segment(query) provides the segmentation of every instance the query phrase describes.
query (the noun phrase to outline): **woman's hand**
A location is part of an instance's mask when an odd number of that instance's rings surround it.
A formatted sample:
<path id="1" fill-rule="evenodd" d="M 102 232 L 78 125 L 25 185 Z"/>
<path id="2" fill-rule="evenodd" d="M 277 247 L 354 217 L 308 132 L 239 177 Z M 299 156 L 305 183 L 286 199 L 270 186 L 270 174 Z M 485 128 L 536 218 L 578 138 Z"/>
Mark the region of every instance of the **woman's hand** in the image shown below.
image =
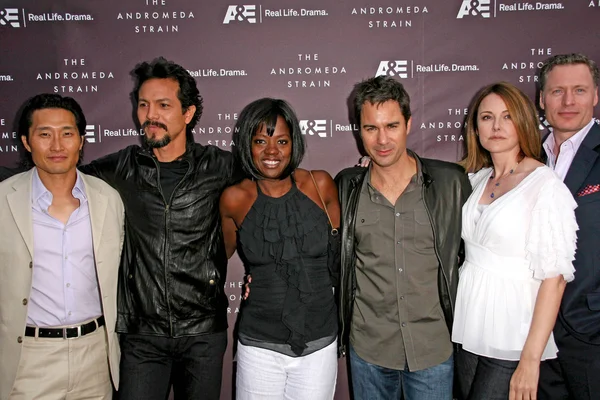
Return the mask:
<path id="1" fill-rule="evenodd" d="M 566 285 L 562 275 L 543 280 L 537 295 L 532 321 L 527 339 L 524 346 L 518 366 L 511 378 L 509 400 L 536 400 L 539 377 L 539 373 L 540 363 L 544 349 L 546 346 L 555 323 L 562 296 Z"/>
<path id="2" fill-rule="evenodd" d="M 250 284 L 252 280 L 252 279 L 251 275 L 247 275 L 246 282 L 244 285 L 244 289 L 243 300 L 246 300 L 248 297 L 250 293 Z"/>
<path id="3" fill-rule="evenodd" d="M 370 165 L 371 159 L 369 156 L 364 156 L 360 158 L 359 162 L 356 166 L 364 167 L 368 167 Z"/>
<path id="4" fill-rule="evenodd" d="M 537 392 L 539 377 L 539 372 L 540 362 L 533 360 L 521 360 L 512 376 L 510 383 L 510 389 L 509 400 L 537 400 Z"/>

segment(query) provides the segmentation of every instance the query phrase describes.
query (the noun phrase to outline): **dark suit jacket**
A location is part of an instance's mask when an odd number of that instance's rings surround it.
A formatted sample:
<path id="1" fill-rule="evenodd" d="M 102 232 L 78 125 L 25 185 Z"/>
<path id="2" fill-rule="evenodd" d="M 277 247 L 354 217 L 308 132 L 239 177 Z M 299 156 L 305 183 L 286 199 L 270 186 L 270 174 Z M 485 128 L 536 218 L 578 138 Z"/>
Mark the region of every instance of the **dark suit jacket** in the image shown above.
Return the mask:
<path id="1" fill-rule="evenodd" d="M 582 143 L 576 154 L 565 178 L 564 182 L 574 196 L 578 206 L 575 212 L 577 222 L 579 226 L 577 248 L 574 264 L 575 272 L 575 279 L 566 286 L 560 309 L 557 323 L 561 324 L 572 337 L 583 343 L 600 347 L 600 192 L 581 196 L 577 194 L 587 186 L 600 184 L 600 126 L 595 123 Z M 555 329 L 557 344 L 561 352 L 561 329 Z"/>

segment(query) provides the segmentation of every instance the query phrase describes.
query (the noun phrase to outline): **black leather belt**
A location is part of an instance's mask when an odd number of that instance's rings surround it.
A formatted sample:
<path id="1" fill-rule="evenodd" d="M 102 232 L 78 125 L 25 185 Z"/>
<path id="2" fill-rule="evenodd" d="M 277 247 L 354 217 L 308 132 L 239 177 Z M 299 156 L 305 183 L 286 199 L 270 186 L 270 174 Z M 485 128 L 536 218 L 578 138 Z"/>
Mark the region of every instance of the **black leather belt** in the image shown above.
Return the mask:
<path id="1" fill-rule="evenodd" d="M 44 338 L 62 338 L 66 339 L 73 338 L 77 338 L 93 332 L 98 328 L 104 325 L 105 321 L 103 315 L 95 320 L 89 322 L 78 326 L 59 328 L 40 328 L 27 326 L 25 330 L 25 336 L 34 337 L 36 336 L 36 329 L 37 331 L 37 337 Z"/>

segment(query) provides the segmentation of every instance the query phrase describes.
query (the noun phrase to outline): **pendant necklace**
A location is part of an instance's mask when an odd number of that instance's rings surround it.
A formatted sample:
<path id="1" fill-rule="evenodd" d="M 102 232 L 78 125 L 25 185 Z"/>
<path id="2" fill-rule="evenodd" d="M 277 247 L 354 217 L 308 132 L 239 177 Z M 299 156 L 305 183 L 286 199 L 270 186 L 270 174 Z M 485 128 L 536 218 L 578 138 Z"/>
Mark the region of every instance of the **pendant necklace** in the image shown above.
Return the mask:
<path id="1" fill-rule="evenodd" d="M 490 195 L 490 198 L 494 199 L 495 198 L 495 194 L 494 193 L 500 184 L 500 182 L 503 178 L 507 176 L 512 175 L 517 168 L 520 162 L 521 161 L 518 161 L 514 168 L 511 169 L 508 174 L 506 174 L 500 177 L 496 183 L 494 184 L 493 189 Z M 494 175 L 492 174 L 489 179 L 492 180 L 494 177 Z"/>

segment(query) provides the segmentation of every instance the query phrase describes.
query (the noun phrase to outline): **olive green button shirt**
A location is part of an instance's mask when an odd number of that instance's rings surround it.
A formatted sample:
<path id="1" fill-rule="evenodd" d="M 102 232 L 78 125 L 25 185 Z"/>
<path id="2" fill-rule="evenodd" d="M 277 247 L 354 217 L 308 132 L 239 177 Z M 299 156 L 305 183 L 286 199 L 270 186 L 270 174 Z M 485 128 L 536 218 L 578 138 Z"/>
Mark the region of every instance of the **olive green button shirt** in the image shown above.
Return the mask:
<path id="1" fill-rule="evenodd" d="M 359 198 L 355 234 L 357 258 L 356 267 L 356 292 L 350 334 L 350 341 L 355 352 L 364 360 L 372 364 L 392 369 L 416 371 L 440 364 L 449 358 L 453 350 L 449 334 L 440 303 L 437 280 L 439 263 L 435 253 L 432 228 L 422 196 L 423 178 L 421 166 L 417 159 L 417 172 L 394 206 L 370 184 L 370 171 L 367 172 Z"/>

